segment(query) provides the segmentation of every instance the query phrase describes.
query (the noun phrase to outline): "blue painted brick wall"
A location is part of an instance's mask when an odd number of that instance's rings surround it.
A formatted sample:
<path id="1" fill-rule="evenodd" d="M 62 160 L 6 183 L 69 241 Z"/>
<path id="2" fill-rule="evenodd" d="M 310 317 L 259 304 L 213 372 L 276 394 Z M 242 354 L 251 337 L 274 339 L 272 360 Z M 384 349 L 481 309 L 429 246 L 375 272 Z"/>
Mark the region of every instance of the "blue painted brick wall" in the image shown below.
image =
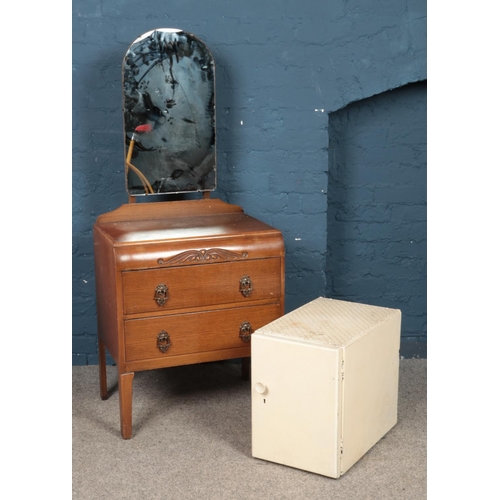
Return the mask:
<path id="1" fill-rule="evenodd" d="M 328 194 L 327 293 L 330 297 L 402 309 L 402 355 L 426 356 L 427 283 L 426 278 L 426 184 L 426 83 L 408 85 L 352 104 L 330 116 L 330 171 Z"/>
<path id="2" fill-rule="evenodd" d="M 73 0 L 73 15 L 73 364 L 96 364 L 96 322 L 92 243 L 92 226 L 98 215 L 126 203 L 121 104 L 121 63 L 128 46 L 138 36 L 154 28 L 175 27 L 194 33 L 210 47 L 216 62 L 216 114 L 218 169 L 218 186 L 213 196 L 242 206 L 246 212 L 282 230 L 286 247 L 286 310 L 291 310 L 326 292 L 328 157 L 328 116 L 350 103 L 426 78 L 426 0 L 354 0 L 347 2 L 284 0 L 269 2 L 261 0 L 183 0 L 138 2 L 130 0 Z"/>

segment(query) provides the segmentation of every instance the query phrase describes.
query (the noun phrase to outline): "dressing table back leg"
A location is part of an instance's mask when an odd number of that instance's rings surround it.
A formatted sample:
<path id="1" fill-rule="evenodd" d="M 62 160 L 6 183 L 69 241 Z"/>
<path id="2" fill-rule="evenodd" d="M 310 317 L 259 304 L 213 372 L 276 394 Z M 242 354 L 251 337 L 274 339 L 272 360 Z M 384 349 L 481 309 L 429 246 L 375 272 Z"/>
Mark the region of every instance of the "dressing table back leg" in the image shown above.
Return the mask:
<path id="1" fill-rule="evenodd" d="M 101 400 L 106 400 L 108 397 L 107 385 L 106 362 L 106 356 L 104 342 L 98 337 L 98 349 L 99 371 L 100 393 Z"/>

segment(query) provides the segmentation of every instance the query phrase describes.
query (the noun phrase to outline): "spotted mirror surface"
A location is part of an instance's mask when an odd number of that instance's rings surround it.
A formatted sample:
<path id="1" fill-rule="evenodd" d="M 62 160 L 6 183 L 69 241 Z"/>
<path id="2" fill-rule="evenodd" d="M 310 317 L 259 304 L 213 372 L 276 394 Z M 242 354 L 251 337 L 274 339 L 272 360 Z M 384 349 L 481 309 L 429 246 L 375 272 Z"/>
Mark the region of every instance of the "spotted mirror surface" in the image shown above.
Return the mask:
<path id="1" fill-rule="evenodd" d="M 205 44 L 193 35 L 177 29 L 156 29 L 137 38 L 129 47 L 123 61 L 123 103 L 125 138 L 125 167 L 127 191 L 130 196 L 215 190 L 216 184 L 215 131 L 215 94 L 213 58 Z"/>

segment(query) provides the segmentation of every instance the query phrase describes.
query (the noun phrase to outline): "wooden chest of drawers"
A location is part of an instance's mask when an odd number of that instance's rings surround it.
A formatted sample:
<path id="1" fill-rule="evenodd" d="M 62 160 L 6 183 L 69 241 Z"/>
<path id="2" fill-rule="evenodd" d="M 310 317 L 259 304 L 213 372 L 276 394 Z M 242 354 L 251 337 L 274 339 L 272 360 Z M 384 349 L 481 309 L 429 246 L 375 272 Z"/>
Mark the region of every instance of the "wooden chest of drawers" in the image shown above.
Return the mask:
<path id="1" fill-rule="evenodd" d="M 132 382 L 135 371 L 243 357 L 243 373 L 247 378 L 251 333 L 284 314 L 284 246 L 281 232 L 244 213 L 241 208 L 215 199 L 129 204 L 99 217 L 94 226 L 94 247 L 99 346 L 100 384 L 101 398 L 107 399 L 105 348 L 118 365 L 121 433 L 127 440 L 132 434 Z"/>

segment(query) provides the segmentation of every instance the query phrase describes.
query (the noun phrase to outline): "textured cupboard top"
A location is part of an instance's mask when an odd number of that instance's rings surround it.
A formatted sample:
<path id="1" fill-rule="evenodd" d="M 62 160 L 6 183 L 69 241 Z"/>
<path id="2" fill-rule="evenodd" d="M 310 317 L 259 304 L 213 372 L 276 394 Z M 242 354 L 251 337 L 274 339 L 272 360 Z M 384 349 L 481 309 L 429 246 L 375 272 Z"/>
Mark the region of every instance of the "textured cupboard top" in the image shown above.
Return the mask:
<path id="1" fill-rule="evenodd" d="M 395 315 L 401 315 L 400 310 L 319 297 L 259 329 L 255 333 L 298 339 L 314 343 L 336 346 L 346 346 L 361 336 L 367 333 L 380 324 L 385 322 Z"/>

